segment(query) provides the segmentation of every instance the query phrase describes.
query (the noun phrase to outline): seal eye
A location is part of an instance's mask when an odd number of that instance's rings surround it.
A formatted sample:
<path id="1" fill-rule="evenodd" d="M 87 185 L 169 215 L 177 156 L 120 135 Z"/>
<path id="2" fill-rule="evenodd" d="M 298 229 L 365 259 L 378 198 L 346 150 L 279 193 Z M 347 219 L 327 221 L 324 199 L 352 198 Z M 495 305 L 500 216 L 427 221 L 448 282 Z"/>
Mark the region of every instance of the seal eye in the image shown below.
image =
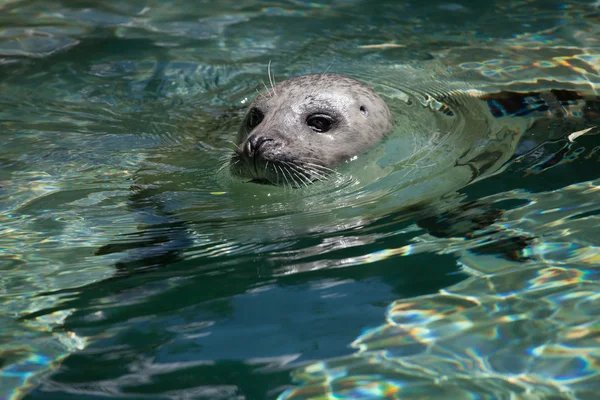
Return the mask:
<path id="1" fill-rule="evenodd" d="M 256 108 L 252 108 L 249 112 L 246 117 L 246 121 L 245 125 L 248 132 L 252 131 L 253 129 L 261 123 L 264 118 L 264 114 L 260 110 Z"/>
<path id="2" fill-rule="evenodd" d="M 313 114 L 308 117 L 306 121 L 307 125 L 315 132 L 323 133 L 329 131 L 332 127 L 335 121 L 331 116 L 323 114 Z"/>

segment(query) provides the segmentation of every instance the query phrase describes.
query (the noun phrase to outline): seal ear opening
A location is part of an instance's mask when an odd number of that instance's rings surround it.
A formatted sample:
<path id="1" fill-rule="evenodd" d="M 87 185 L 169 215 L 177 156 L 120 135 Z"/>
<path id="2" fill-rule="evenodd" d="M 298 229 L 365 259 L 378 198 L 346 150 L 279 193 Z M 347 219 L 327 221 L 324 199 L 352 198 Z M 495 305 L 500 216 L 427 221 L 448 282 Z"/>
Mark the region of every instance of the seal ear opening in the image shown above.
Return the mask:
<path id="1" fill-rule="evenodd" d="M 367 117 L 368 116 L 368 112 L 367 108 L 363 105 L 361 105 L 360 108 L 360 110 L 364 117 Z"/>

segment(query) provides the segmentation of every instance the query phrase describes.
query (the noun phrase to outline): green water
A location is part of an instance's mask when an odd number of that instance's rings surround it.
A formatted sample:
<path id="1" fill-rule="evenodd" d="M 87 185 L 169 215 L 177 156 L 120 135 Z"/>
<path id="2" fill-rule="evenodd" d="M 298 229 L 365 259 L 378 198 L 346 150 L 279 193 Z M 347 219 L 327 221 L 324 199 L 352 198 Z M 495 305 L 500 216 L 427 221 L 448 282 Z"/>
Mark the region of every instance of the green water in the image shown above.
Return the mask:
<path id="1" fill-rule="evenodd" d="M 592 1 L 325 1 L 38 1 L 0 0 L 0 399 L 168 399 L 269 399 L 282 398 L 415 399 L 594 398 L 600 383 L 600 308 L 598 211 L 600 142 L 594 130 L 572 142 L 535 140 L 538 149 L 521 152 L 494 175 L 460 189 L 466 200 L 483 200 L 504 211 L 502 218 L 471 239 L 458 236 L 435 237 L 400 207 L 406 192 L 361 186 L 349 179 L 297 191 L 235 182 L 223 170 L 248 101 L 268 83 L 268 63 L 277 81 L 303 73 L 344 72 L 389 87 L 422 77 L 421 88 L 438 88 L 439 70 L 465 85 L 487 82 L 526 92 L 556 85 L 598 95 L 600 55 L 600 4 Z M 506 242 L 523 237 L 531 239 L 517 249 L 501 250 Z M 420 71 L 414 75 L 401 74 L 403 64 Z"/>

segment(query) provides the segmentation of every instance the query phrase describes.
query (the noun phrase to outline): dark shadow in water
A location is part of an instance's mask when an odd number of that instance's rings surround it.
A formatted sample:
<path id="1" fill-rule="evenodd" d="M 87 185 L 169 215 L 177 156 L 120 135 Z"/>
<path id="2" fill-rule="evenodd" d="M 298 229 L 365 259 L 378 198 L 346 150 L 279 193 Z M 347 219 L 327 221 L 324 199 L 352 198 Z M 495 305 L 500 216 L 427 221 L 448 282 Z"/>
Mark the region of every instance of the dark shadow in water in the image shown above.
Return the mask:
<path id="1" fill-rule="evenodd" d="M 295 260 L 279 261 L 268 253 L 221 256 L 217 258 L 186 259 L 182 252 L 187 244 L 187 223 L 176 221 L 149 226 L 138 234 L 143 239 L 130 241 L 126 249 L 147 255 L 118 264 L 114 278 L 82 287 L 58 292 L 65 297 L 59 306 L 30 315 L 31 318 L 62 309 L 76 309 L 59 330 L 99 338 L 84 350 L 68 357 L 52 378 L 30 394 L 28 398 L 70 398 L 65 392 L 79 392 L 73 398 L 84 395 L 89 387 L 95 393 L 112 393 L 112 397 L 135 393 L 134 397 L 180 390 L 197 390 L 203 386 L 219 387 L 220 394 L 201 398 L 228 398 L 239 394 L 250 400 L 274 397 L 289 380 L 289 366 L 278 366 L 279 361 L 267 360 L 248 362 L 250 357 L 241 354 L 237 357 L 217 352 L 215 358 L 203 339 L 189 339 L 173 331 L 184 320 L 198 321 L 215 320 L 211 335 L 226 343 L 231 334 L 227 324 L 235 324 L 244 343 L 231 343 L 228 347 L 252 354 L 258 359 L 267 349 L 278 355 L 301 353 L 296 363 L 352 353 L 347 345 L 366 328 L 378 325 L 384 317 L 386 307 L 392 300 L 435 292 L 464 278 L 457 271 L 455 256 L 418 255 L 410 257 L 397 257 L 358 266 L 320 270 L 275 277 L 274 272 L 286 264 L 293 264 Z M 415 232 L 397 235 L 391 234 L 413 223 L 399 215 L 392 215 L 373 222 L 364 228 L 365 232 L 391 233 L 372 243 L 326 253 L 329 259 L 342 259 L 406 245 Z M 353 282 L 337 291 L 353 298 L 337 300 L 321 299 L 313 285 L 340 281 Z M 157 373 L 160 355 L 174 344 L 181 347 L 181 359 L 191 363 L 172 361 L 173 372 Z M 315 235 L 298 241 L 290 251 L 309 248 L 327 237 L 356 236 L 356 231 Z M 258 301 L 249 296 L 254 289 L 275 287 Z M 240 311 L 248 301 L 256 315 L 246 316 Z M 100 251 L 124 250 L 123 244 Z M 271 349 L 263 341 L 273 335 Z M 139 363 L 149 362 L 147 373 Z M 177 280 L 173 285 L 164 284 L 171 279 Z M 193 365 L 206 360 L 209 365 Z M 309 263 L 316 255 L 302 260 Z M 135 383 L 136 377 L 147 378 Z M 286 305 L 286 299 L 295 304 Z M 132 375 L 132 369 L 141 369 Z"/>
<path id="2" fill-rule="evenodd" d="M 471 199 L 475 199 L 515 189 L 525 188 L 531 192 L 538 192 L 556 190 L 575 183 L 598 179 L 597 161 L 600 157 L 600 135 L 594 133 L 597 129 L 588 134 L 578 137 L 574 142 L 570 142 L 566 139 L 562 139 L 545 143 L 538 148 L 512 161 L 511 165 L 504 172 L 462 189 Z M 551 179 L 544 179 L 547 175 L 551 173 Z"/>

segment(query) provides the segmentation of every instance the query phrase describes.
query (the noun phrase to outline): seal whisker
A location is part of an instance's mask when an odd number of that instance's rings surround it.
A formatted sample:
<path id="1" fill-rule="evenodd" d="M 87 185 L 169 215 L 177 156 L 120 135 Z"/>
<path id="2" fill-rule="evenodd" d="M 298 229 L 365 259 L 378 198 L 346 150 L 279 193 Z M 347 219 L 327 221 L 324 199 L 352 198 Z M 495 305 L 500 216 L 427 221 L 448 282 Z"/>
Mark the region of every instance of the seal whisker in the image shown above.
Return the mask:
<path id="1" fill-rule="evenodd" d="M 232 159 L 232 158 L 239 159 L 239 156 L 234 152 L 228 151 L 228 152 L 220 156 L 219 159 L 220 161 Z"/>
<path id="2" fill-rule="evenodd" d="M 241 161 L 239 157 L 234 152 L 233 156 L 229 155 L 227 155 L 220 157 L 219 163 L 222 164 L 218 169 L 217 172 L 218 173 L 222 171 L 226 168 L 228 167 L 232 167 L 239 163 Z"/>
<path id="3" fill-rule="evenodd" d="M 320 174 L 316 171 L 309 168 L 303 168 L 302 171 L 312 178 L 316 178 L 316 179 L 321 181 L 325 179 L 324 175 Z"/>
<path id="4" fill-rule="evenodd" d="M 286 170 L 283 165 L 279 165 L 279 167 L 286 182 L 291 189 L 293 186 L 289 181 L 286 175 Z M 290 174 L 290 178 L 294 183 L 293 178 Z"/>
<path id="5" fill-rule="evenodd" d="M 277 185 L 282 185 L 284 188 L 285 190 L 286 185 L 284 181 L 284 180 L 280 179 L 282 178 L 282 174 L 280 177 L 280 174 L 278 166 L 274 164 L 274 170 L 276 174 Z"/>
<path id="6" fill-rule="evenodd" d="M 288 184 L 291 189 L 293 187 L 292 184 L 290 184 L 285 174 L 286 170 L 286 169 L 282 168 L 284 167 L 280 165 L 279 167 L 282 172 L 282 174 L 285 180 Z M 293 178 L 290 173 L 290 179 L 295 183 L 294 179 Z"/>
<path id="7" fill-rule="evenodd" d="M 267 70 L 269 79 L 274 96 L 272 97 L 277 97 L 277 94 L 275 90 L 275 82 L 274 73 L 272 76 L 271 71 L 271 60 L 269 60 Z"/>
<path id="8" fill-rule="evenodd" d="M 304 163 L 306 171 L 310 171 L 316 174 L 318 174 L 325 179 L 330 179 L 328 178 L 332 175 L 338 176 L 341 174 L 340 173 L 336 171 L 329 168 L 325 167 L 315 164 L 308 163 Z"/>
<path id="9" fill-rule="evenodd" d="M 301 183 L 303 186 L 308 187 L 308 185 L 301 176 L 298 172 L 290 169 L 288 169 L 288 171 L 291 175 L 292 174 L 298 178 L 297 182 Z M 302 185 L 298 185 L 296 186 L 300 186 Z"/>
<path id="10" fill-rule="evenodd" d="M 300 186 L 298 183 L 297 178 L 296 180 L 295 176 L 287 165 L 282 165 L 284 166 L 281 166 L 285 174 L 286 171 L 288 175 L 293 183 L 293 187 L 291 184 L 290 186 L 291 188 Z"/>
<path id="11" fill-rule="evenodd" d="M 326 74 L 333 64 L 335 60 L 332 60 L 332 61 L 322 74 L 324 74 L 322 75 Z"/>
<path id="12" fill-rule="evenodd" d="M 269 98 L 274 97 L 271 94 L 271 93 L 268 88 L 266 83 L 264 82 L 266 81 L 261 80 L 260 82 L 262 83 L 265 88 L 266 92 L 269 93 Z"/>
<path id="13" fill-rule="evenodd" d="M 301 167 L 303 171 L 307 172 L 308 174 L 312 176 L 314 175 L 318 180 L 322 181 L 327 179 L 327 176 L 322 173 L 322 171 L 318 171 L 318 170 L 312 167 L 304 165 L 301 166 Z"/>
<path id="14" fill-rule="evenodd" d="M 277 182 L 279 185 L 279 172 L 277 172 L 278 170 L 281 171 L 281 175 L 285 181 L 286 182 L 282 181 L 282 185 L 284 186 L 285 189 L 286 183 L 290 184 L 287 181 L 287 176 L 286 178 L 281 167 L 275 164 L 274 163 L 274 168 L 277 174 Z"/>
<path id="15" fill-rule="evenodd" d="M 232 145 L 234 146 L 234 150 L 239 150 L 239 145 L 233 141 L 230 140 L 226 142 L 233 144 Z"/>
<path id="16" fill-rule="evenodd" d="M 307 169 L 307 171 L 311 173 L 311 175 L 315 176 L 319 181 L 325 181 L 329 179 L 329 177 L 328 175 L 324 175 L 320 173 L 316 170 L 312 169 Z"/>
<path id="17" fill-rule="evenodd" d="M 309 177 L 305 175 L 300 167 L 292 163 L 284 162 L 288 167 L 300 177 L 306 187 L 308 187 L 308 184 L 312 182 Z"/>
<path id="18" fill-rule="evenodd" d="M 228 162 L 230 161 L 226 161 L 222 163 L 222 165 L 218 168 L 217 173 L 219 173 L 225 169 L 225 168 L 229 166 L 232 167 L 238 163 L 240 161 L 236 161 L 235 163 Z"/>
<path id="19" fill-rule="evenodd" d="M 279 173 L 277 167 L 278 166 L 274 164 L 274 168 L 273 169 L 275 173 L 276 177 L 276 184 L 278 185 L 280 184 L 280 180 Z M 284 186 L 285 188 L 285 184 L 283 184 Z"/>
<path id="20" fill-rule="evenodd" d="M 264 93 L 259 91 L 257 87 L 256 91 L 258 96 L 256 97 L 258 98 L 262 97 L 261 96 L 266 98 L 268 99 L 267 95 L 266 97 Z"/>
<path id="21" fill-rule="evenodd" d="M 312 178 L 313 178 L 313 182 L 316 181 L 322 182 L 328 179 L 324 176 L 319 174 L 315 171 L 310 169 L 305 169 L 306 172 L 309 173 Z"/>
<path id="22" fill-rule="evenodd" d="M 280 180 L 279 173 L 277 169 L 277 165 L 275 164 L 273 164 L 273 171 L 275 174 L 276 180 L 275 184 L 278 185 L 280 185 Z"/>
<path id="23" fill-rule="evenodd" d="M 320 169 L 320 170 L 337 174 L 338 172 L 332 169 L 321 165 L 308 162 L 305 162 L 303 163 L 315 169 Z"/>

